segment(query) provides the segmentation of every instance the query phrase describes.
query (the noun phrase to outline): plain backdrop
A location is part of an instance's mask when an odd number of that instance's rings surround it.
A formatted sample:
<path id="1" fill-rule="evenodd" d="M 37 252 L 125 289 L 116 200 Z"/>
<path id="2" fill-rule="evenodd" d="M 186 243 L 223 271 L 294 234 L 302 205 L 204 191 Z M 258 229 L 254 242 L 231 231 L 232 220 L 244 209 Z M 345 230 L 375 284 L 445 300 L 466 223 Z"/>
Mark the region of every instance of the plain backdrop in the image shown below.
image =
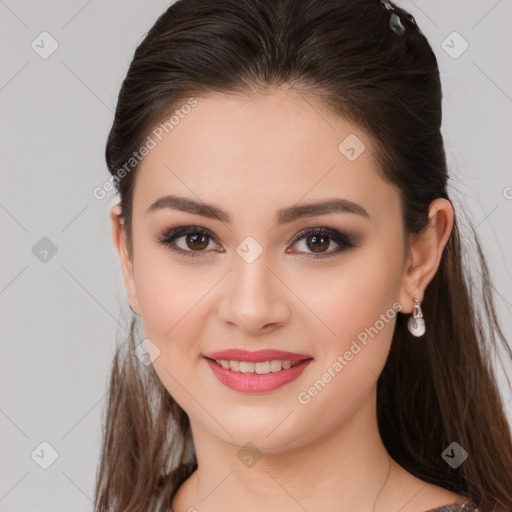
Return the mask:
<path id="1" fill-rule="evenodd" d="M 90 511 L 101 438 L 101 417 L 113 350 L 117 337 L 127 334 L 129 312 L 118 259 L 111 238 L 109 208 L 116 198 L 113 192 L 100 201 L 91 192 L 109 177 L 104 160 L 104 147 L 113 117 L 118 92 L 138 42 L 170 3 L 162 0 L 141 1 L 87 0 L 50 1 L 0 0 L 0 218 L 1 236 L 0 289 L 1 338 L 0 445 L 0 511 Z M 497 305 L 508 340 L 512 331 L 511 221 L 512 217 L 512 71 L 510 67 L 512 4 L 509 0 L 406 0 L 396 2 L 414 15 L 438 57 L 443 82 L 444 102 L 443 130 L 452 183 L 448 193 L 465 204 L 487 255 L 497 292 Z M 503 374 L 511 366 L 497 367 L 508 417 L 512 417 L 512 396 Z"/>

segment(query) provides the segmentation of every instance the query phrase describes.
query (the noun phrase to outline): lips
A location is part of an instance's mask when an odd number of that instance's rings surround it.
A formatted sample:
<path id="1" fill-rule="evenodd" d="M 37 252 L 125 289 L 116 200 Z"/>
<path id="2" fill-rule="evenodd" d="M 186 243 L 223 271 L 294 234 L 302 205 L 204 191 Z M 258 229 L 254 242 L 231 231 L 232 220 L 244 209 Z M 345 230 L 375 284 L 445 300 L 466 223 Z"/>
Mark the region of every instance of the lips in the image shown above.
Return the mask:
<path id="1" fill-rule="evenodd" d="M 310 355 L 268 349 L 252 352 L 239 349 L 232 349 L 205 354 L 204 357 L 212 372 L 219 382 L 236 391 L 246 393 L 262 393 L 275 390 L 297 379 L 313 360 Z M 282 368 L 272 369 L 269 373 L 268 362 L 274 363 L 278 361 L 284 362 Z M 237 363 L 234 369 L 230 364 L 220 365 L 219 362 L 228 363 Z M 256 373 L 242 367 L 245 366 L 252 368 L 256 367 Z"/>
<path id="2" fill-rule="evenodd" d="M 248 351 L 241 349 L 230 349 L 204 354 L 204 357 L 214 360 L 231 360 L 253 362 L 263 362 L 273 360 L 283 360 L 300 361 L 312 358 L 310 355 L 283 351 L 280 350 L 268 349 L 256 351 Z"/>

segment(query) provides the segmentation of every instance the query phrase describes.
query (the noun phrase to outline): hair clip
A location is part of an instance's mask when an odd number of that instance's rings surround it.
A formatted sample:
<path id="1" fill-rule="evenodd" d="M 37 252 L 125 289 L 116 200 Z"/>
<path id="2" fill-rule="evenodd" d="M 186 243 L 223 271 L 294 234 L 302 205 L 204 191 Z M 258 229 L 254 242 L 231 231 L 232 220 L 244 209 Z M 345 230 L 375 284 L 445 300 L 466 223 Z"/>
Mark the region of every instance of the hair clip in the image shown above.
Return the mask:
<path id="1" fill-rule="evenodd" d="M 403 36 L 405 29 L 403 25 L 399 16 L 395 13 L 395 8 L 389 0 L 380 0 L 381 6 L 388 11 L 392 12 L 389 25 L 396 35 Z M 407 18 L 415 24 L 414 17 L 413 19 L 411 15 Z"/>
<path id="2" fill-rule="evenodd" d="M 396 13 L 392 13 L 390 20 L 390 27 L 397 35 L 402 36 L 405 30 L 398 15 Z"/>

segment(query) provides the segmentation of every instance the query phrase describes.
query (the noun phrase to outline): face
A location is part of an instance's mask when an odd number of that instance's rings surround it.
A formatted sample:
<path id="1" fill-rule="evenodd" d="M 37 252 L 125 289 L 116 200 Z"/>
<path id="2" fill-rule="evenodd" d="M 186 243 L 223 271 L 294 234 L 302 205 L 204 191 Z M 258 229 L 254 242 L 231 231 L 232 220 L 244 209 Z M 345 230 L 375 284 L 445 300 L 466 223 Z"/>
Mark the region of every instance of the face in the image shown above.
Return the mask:
<path id="1" fill-rule="evenodd" d="M 133 255 L 122 265 L 131 306 L 141 315 L 144 334 L 159 351 L 153 365 L 162 383 L 189 416 L 192 425 L 239 447 L 249 441 L 271 453 L 309 442 L 336 429 L 354 417 L 375 387 L 389 351 L 397 313 L 408 297 L 403 287 L 406 259 L 399 192 L 380 178 L 375 169 L 370 140 L 361 130 L 323 110 L 321 105 L 292 92 L 282 90 L 254 98 L 217 95 L 196 98 L 197 105 L 172 128 L 149 152 L 139 168 L 133 196 Z M 197 205 L 186 211 L 160 200 L 170 195 L 215 207 L 202 211 Z M 230 368 L 223 368 L 204 356 L 231 349 L 248 351 L 253 354 L 224 354 Z M 259 365 L 251 366 L 251 355 L 262 350 L 286 351 L 294 354 L 260 354 Z M 338 201 L 331 209 L 303 206 Z M 270 363 L 271 372 L 263 361 L 290 360 L 293 367 L 287 369 L 288 363 Z"/>

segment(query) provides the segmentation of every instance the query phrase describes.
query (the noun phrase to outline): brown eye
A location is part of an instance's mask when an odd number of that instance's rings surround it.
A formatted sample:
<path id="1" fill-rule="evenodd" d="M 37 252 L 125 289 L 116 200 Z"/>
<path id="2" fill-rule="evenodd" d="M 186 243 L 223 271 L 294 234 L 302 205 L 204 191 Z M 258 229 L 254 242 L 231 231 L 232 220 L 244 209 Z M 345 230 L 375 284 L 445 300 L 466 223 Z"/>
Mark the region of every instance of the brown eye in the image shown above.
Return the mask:
<path id="1" fill-rule="evenodd" d="M 214 238 L 208 230 L 197 226 L 185 226 L 171 229 L 161 234 L 157 239 L 157 241 L 171 250 L 178 253 L 186 256 L 195 257 L 207 256 L 209 251 L 206 250 Z"/>
<path id="2" fill-rule="evenodd" d="M 197 250 L 201 251 L 207 248 L 209 244 L 209 236 L 201 233 L 190 235 L 186 235 L 185 240 L 188 247 L 193 250 Z"/>
<path id="3" fill-rule="evenodd" d="M 327 257 L 357 246 L 352 242 L 350 237 L 336 230 L 320 227 L 322 228 L 309 228 L 298 234 L 293 244 L 299 246 L 298 253 L 302 253 L 307 257 L 315 258 L 316 257 Z M 328 251 L 329 248 L 334 243 L 336 248 Z"/>
<path id="4" fill-rule="evenodd" d="M 329 245 L 330 239 L 327 235 L 313 235 L 306 238 L 306 244 L 308 248 L 314 252 L 322 252 L 328 249 Z"/>

